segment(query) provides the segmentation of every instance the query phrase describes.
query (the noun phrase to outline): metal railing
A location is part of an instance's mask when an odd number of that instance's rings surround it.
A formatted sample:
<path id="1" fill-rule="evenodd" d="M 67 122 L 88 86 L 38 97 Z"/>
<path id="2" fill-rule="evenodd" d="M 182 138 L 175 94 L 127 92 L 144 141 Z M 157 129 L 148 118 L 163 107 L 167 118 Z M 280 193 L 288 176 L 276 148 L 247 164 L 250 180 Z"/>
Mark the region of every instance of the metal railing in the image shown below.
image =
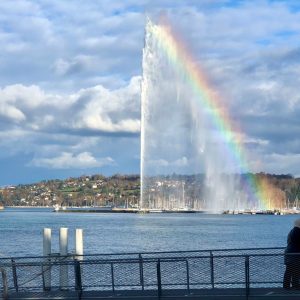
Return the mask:
<path id="1" fill-rule="evenodd" d="M 287 283 L 298 289 L 295 282 L 300 280 L 300 254 L 285 255 L 282 248 L 252 248 L 250 249 L 229 249 L 201 251 L 148 252 L 142 253 L 107 254 L 89 255 L 82 256 L 28 257 L 8 259 L 0 259 L 0 266 L 6 277 L 6 292 L 3 288 L 3 294 L 27 292 L 64 290 L 82 293 L 90 291 L 118 293 L 137 292 L 139 296 L 151 292 L 155 292 L 159 298 L 177 293 L 184 295 L 196 294 L 223 295 L 229 288 L 232 293 L 248 298 L 254 295 L 267 297 L 268 293 L 272 296 L 278 292 L 298 296 L 300 292 L 295 289 L 288 289 Z M 285 277 L 286 289 L 282 289 Z M 286 273 L 286 263 L 289 268 Z M 133 299 L 135 293 L 130 295 Z"/>
<path id="2" fill-rule="evenodd" d="M 6 273 L 5 269 L 1 268 L 0 267 L 0 271 L 2 276 L 2 299 L 4 300 L 8 299 L 8 286 Z"/>

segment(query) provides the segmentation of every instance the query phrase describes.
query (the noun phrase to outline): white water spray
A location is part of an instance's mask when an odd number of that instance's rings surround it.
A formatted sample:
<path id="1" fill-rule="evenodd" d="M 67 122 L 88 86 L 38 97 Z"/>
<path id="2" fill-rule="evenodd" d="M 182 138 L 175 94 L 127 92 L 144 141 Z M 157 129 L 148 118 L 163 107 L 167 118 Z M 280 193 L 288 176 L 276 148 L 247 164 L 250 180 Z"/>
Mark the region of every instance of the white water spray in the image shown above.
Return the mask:
<path id="1" fill-rule="evenodd" d="M 213 117 L 209 111 L 205 109 L 199 100 L 199 96 L 192 87 L 186 75 L 180 69 L 176 68 L 162 47 L 159 37 L 162 27 L 148 20 L 145 33 L 145 46 L 143 50 L 143 72 L 141 106 L 141 194 L 140 208 L 145 209 L 174 210 L 183 210 L 190 209 L 216 212 L 249 208 L 249 202 L 248 195 L 241 190 L 241 177 L 231 175 L 237 171 L 235 163 L 228 153 L 224 152 L 226 142 L 216 128 Z"/>

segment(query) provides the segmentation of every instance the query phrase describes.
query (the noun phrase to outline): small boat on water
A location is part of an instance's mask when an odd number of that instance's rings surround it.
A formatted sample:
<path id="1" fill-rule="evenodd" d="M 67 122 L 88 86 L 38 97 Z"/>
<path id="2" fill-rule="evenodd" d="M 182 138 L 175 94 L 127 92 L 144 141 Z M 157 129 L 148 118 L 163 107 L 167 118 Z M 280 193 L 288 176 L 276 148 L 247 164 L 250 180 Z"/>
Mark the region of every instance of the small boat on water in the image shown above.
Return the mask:
<path id="1" fill-rule="evenodd" d="M 110 206 L 93 206 L 75 207 L 70 207 L 55 205 L 53 211 L 56 212 L 96 212 L 118 212 L 118 209 L 115 209 Z"/>
<path id="2" fill-rule="evenodd" d="M 165 212 L 161 209 L 149 209 L 148 212 L 151 213 L 160 213 Z"/>

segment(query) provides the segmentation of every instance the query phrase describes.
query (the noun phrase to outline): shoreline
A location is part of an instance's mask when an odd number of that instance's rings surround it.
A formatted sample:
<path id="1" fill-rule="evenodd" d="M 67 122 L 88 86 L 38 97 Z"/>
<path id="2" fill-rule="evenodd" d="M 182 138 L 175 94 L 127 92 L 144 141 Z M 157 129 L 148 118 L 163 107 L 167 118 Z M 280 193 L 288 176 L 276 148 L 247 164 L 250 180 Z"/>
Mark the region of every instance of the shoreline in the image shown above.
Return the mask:
<path id="1" fill-rule="evenodd" d="M 142 210 L 134 208 L 135 209 L 127 208 L 114 208 L 110 209 L 97 207 L 69 207 L 62 209 L 56 209 L 52 207 L 40 206 L 5 206 L 0 211 L 4 211 L 6 208 L 19 209 L 46 209 L 52 212 L 61 213 L 122 213 L 129 214 L 127 213 L 142 214 L 172 214 L 176 213 L 185 214 L 200 214 L 216 214 L 212 212 L 208 212 L 204 210 L 172 210 L 144 209 Z M 295 215 L 300 214 L 300 210 L 286 209 L 280 210 L 260 210 L 256 211 L 252 210 L 238 211 L 231 211 L 229 210 L 217 213 L 218 214 L 231 215 Z"/>
<path id="2" fill-rule="evenodd" d="M 51 207 L 47 206 L 49 207 L 43 206 L 4 206 L 4 208 L 43 208 L 47 209 L 45 208 L 51 209 L 54 207 Z"/>

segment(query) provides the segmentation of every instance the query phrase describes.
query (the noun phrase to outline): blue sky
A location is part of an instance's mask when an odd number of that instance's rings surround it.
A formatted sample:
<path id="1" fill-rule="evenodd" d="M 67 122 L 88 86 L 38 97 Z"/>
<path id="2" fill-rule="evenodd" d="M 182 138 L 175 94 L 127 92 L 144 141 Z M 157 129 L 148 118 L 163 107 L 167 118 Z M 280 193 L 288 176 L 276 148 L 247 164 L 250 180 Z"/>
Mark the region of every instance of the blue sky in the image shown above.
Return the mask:
<path id="1" fill-rule="evenodd" d="M 142 73 L 142 54 L 146 14 L 154 16 L 163 11 L 181 34 L 219 93 L 229 100 L 228 108 L 232 117 L 239 122 L 245 136 L 245 145 L 260 163 L 253 165 L 252 170 L 276 173 L 289 173 L 300 177 L 300 98 L 299 94 L 300 78 L 300 1 L 243 1 L 209 0 L 172 1 L 128 0 L 102 1 L 1 0 L 0 8 L 0 185 L 23 183 L 52 178 L 62 178 L 84 174 L 101 173 L 107 174 L 122 173 L 139 173 L 140 84 Z"/>

